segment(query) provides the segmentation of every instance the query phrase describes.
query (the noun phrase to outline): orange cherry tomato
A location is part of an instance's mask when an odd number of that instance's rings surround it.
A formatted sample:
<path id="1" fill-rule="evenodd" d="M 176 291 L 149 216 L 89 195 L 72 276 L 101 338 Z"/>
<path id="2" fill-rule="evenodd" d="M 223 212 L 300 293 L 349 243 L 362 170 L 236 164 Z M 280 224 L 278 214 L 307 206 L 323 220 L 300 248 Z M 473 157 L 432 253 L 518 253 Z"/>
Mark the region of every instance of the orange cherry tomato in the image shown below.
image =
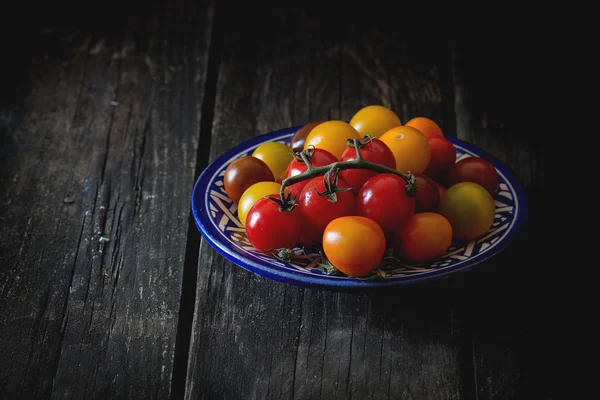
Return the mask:
<path id="1" fill-rule="evenodd" d="M 423 173 L 429 164 L 431 157 L 431 151 L 429 143 L 427 139 L 418 129 L 408 126 L 398 126 L 389 130 L 379 137 L 392 151 L 396 160 L 396 170 L 403 173 Z"/>
<path id="2" fill-rule="evenodd" d="M 361 137 L 365 136 L 367 134 L 375 138 L 380 136 L 391 128 L 402 125 L 400 119 L 396 113 L 389 108 L 379 105 L 369 105 L 356 112 L 350 121 L 350 123 L 359 133 Z"/>
<path id="3" fill-rule="evenodd" d="M 415 262 L 422 262 L 431 261 L 444 254 L 451 244 L 453 235 L 452 227 L 449 221 L 443 216 L 434 212 L 422 212 L 413 215 L 401 232 L 399 232 L 400 236 L 399 244 L 396 249 L 399 253 L 400 257 L 408 261 Z"/>
<path id="4" fill-rule="evenodd" d="M 422 132 L 427 138 L 434 136 L 444 136 L 444 135 L 439 125 L 433 120 L 429 118 L 425 117 L 415 117 L 408 121 L 404 126 L 410 126 L 415 128 Z"/>
<path id="5" fill-rule="evenodd" d="M 342 216 L 333 220 L 327 225 L 323 234 L 323 251 L 330 263 L 338 270 L 349 276 L 358 277 L 365 276 L 378 267 L 386 249 L 386 237 L 381 227 L 374 221 L 368 218 L 360 216 Z"/>
<path id="6" fill-rule="evenodd" d="M 316 148 L 320 148 L 328 151 L 332 154 L 339 160 L 347 147 L 347 140 L 356 138 L 361 139 L 360 134 L 351 125 L 344 121 L 338 120 L 330 120 L 322 123 L 313 128 L 305 139 L 304 148 L 306 151 L 311 145 Z"/>

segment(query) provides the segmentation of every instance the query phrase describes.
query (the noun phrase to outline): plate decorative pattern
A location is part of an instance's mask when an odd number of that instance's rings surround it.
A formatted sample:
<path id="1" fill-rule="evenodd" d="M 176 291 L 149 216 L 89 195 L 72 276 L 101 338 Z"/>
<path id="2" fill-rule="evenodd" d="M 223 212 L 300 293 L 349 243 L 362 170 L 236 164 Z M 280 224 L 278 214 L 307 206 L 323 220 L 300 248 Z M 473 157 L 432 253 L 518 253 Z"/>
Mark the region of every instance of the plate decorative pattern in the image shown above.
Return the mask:
<path id="1" fill-rule="evenodd" d="M 300 125 L 257 136 L 233 148 L 213 161 L 202 173 L 195 184 L 192 195 L 192 212 L 197 226 L 206 241 L 222 255 L 239 266 L 262 276 L 282 282 L 308 287 L 325 288 L 374 288 L 404 285 L 446 276 L 451 273 L 469 269 L 503 250 L 509 243 L 527 217 L 527 201 L 524 188 L 512 171 L 494 157 L 470 144 L 455 138 L 447 137 L 457 149 L 457 160 L 468 157 L 483 157 L 495 166 L 500 178 L 498 191 L 495 196 L 496 215 L 492 226 L 488 232 L 478 239 L 469 241 L 454 241 L 443 256 L 431 263 L 423 264 L 396 263 L 382 266 L 385 276 L 375 280 L 348 277 L 343 275 L 329 275 L 318 268 L 312 268 L 308 262 L 285 262 L 273 256 L 256 251 L 248 241 L 244 228 L 237 216 L 237 206 L 225 193 L 223 181 L 224 173 L 228 165 L 237 158 L 251 154 L 262 142 L 275 141 L 287 144 Z M 307 249 L 295 248 L 294 252 L 299 255 L 307 254 L 311 258 L 319 256 Z"/>

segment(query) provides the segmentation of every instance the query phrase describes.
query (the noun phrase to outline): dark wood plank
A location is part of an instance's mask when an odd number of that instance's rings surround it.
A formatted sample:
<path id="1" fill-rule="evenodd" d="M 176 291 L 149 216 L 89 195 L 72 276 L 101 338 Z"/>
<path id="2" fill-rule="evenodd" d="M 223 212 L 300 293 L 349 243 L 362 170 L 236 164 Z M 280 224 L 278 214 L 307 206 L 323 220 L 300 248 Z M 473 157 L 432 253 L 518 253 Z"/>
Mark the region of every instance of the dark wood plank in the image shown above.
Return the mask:
<path id="1" fill-rule="evenodd" d="M 196 311 L 188 371 L 186 398 L 256 399 L 265 398 L 333 399 L 340 398 L 431 398 L 439 399 L 462 398 L 470 389 L 470 382 L 464 384 L 460 366 L 463 361 L 460 326 L 453 312 L 451 290 L 424 288 L 384 294 L 343 293 L 305 289 L 279 283 L 254 275 L 227 261 L 203 241 L 200 249 Z M 429 55 L 415 54 L 410 45 L 404 46 L 401 35 L 392 32 L 378 33 L 377 25 L 349 27 L 344 19 L 337 20 L 292 10 L 259 16 L 244 9 L 245 20 L 231 19 L 228 13 L 220 19 L 218 9 L 216 19 L 223 22 L 224 40 L 220 67 L 210 155 L 211 160 L 235 144 L 262 133 L 319 119 L 348 118 L 364 104 L 381 103 L 392 107 L 405 119 L 420 114 L 443 117 L 440 76 L 438 48 Z"/>
<path id="2" fill-rule="evenodd" d="M 32 62 L 30 78 L 32 86 L 23 103 L 17 122 L 2 135 L 13 150 L 3 158 L 0 242 L 1 263 L 0 370 L 0 392 L 8 398 L 74 397 L 79 398 L 168 398 L 171 387 L 190 199 L 197 155 L 199 123 L 211 26 L 211 8 L 193 3 L 156 7 L 149 18 L 137 18 L 135 13 L 114 18 L 109 29 L 99 31 L 84 25 L 76 36 L 60 37 L 61 51 L 46 57 L 40 53 Z"/>
<path id="3" fill-rule="evenodd" d="M 468 304 L 463 322 L 472 335 L 475 379 L 478 397 L 488 399 L 523 398 L 551 398 L 549 389 L 552 385 L 548 378 L 552 361 L 544 345 L 552 330 L 550 321 L 552 297 L 547 276 L 534 266 L 544 265 L 547 251 L 542 248 L 544 209 L 542 192 L 545 185 L 544 166 L 544 141 L 540 140 L 543 132 L 535 127 L 536 118 L 528 99 L 537 96 L 529 90 L 534 63 L 526 55 L 528 51 L 516 41 L 488 41 L 485 47 L 471 41 L 461 41 L 454 44 L 454 53 L 457 132 L 458 137 L 473 143 L 494 155 L 511 168 L 525 185 L 529 202 L 529 220 L 521 234 L 502 254 L 487 262 L 484 268 L 472 274 L 469 287 L 471 297 L 479 300 Z M 520 59 L 518 66 L 509 60 Z"/>

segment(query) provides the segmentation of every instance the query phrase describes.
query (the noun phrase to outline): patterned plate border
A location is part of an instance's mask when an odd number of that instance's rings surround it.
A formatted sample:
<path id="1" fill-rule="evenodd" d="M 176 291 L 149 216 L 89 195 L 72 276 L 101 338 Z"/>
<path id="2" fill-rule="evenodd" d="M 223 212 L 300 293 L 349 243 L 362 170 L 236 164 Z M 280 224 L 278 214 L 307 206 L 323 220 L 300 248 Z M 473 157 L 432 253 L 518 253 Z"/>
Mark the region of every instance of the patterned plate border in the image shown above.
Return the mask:
<path id="1" fill-rule="evenodd" d="M 417 283 L 433 279 L 438 279 L 459 271 L 466 271 L 503 250 L 517 233 L 527 218 L 528 207 L 525 189 L 514 173 L 497 158 L 471 144 L 456 138 L 447 137 L 457 149 L 457 159 L 474 156 L 486 159 L 492 163 L 498 171 L 500 179 L 499 190 L 495 197 L 496 215 L 494 223 L 486 235 L 479 239 L 466 242 L 455 241 L 444 255 L 430 265 L 413 265 L 407 264 L 387 272 L 385 280 L 366 280 L 341 276 L 327 275 L 319 271 L 311 270 L 299 264 L 287 263 L 254 251 L 246 238 L 243 227 L 237 218 L 236 205 L 228 199 L 223 187 L 223 175 L 226 168 L 232 161 L 242 156 L 249 155 L 263 142 L 270 141 L 288 142 L 293 134 L 300 126 L 296 126 L 257 136 L 232 148 L 217 158 L 204 169 L 194 185 L 191 206 L 195 223 L 205 240 L 223 256 L 237 265 L 259 275 L 281 282 L 307 287 L 326 289 L 352 289 L 385 288 Z"/>

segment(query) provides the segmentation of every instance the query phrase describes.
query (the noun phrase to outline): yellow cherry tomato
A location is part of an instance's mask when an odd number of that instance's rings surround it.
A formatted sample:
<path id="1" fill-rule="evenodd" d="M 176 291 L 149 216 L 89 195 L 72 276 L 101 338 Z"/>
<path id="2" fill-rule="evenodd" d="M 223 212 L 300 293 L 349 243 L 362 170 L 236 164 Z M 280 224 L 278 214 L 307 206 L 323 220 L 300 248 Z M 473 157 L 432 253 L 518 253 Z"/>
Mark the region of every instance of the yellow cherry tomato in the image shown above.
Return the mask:
<path id="1" fill-rule="evenodd" d="M 281 181 L 281 178 L 286 171 L 289 164 L 294 158 L 293 152 L 286 144 L 278 142 L 265 142 L 257 147 L 252 154 L 252 156 L 260 159 L 265 162 L 274 175 L 276 181 Z"/>
<path id="2" fill-rule="evenodd" d="M 482 186 L 473 182 L 462 182 L 450 186 L 445 192 L 441 200 L 439 207 L 439 212 L 451 223 L 454 238 L 470 240 L 478 238 L 487 232 L 491 227 L 494 221 L 495 215 L 495 205 L 494 200 L 488 191 Z"/>
<path id="3" fill-rule="evenodd" d="M 270 195 L 280 193 L 281 185 L 280 183 L 272 181 L 262 181 L 254 184 L 247 188 L 242 194 L 238 203 L 238 217 L 243 226 L 245 226 L 247 215 L 254 204 L 261 198 Z"/>
<path id="4" fill-rule="evenodd" d="M 413 127 L 417 129 L 423 133 L 427 138 L 438 135 L 439 136 L 444 136 L 442 131 L 439 125 L 433 120 L 429 118 L 425 117 L 415 117 L 408 121 L 405 125 Z"/>
<path id="5" fill-rule="evenodd" d="M 313 128 L 305 139 L 304 148 L 306 151 L 311 145 L 316 148 L 320 148 L 328 151 L 332 154 L 339 160 L 347 147 L 347 140 L 356 138 L 359 139 L 361 138 L 360 134 L 347 122 L 339 120 L 330 120 L 322 123 Z"/>
<path id="6" fill-rule="evenodd" d="M 418 129 L 405 125 L 392 128 L 379 137 L 391 150 L 396 160 L 396 170 L 403 173 L 423 173 L 429 164 L 431 157 L 431 149 L 427 139 Z"/>
<path id="7" fill-rule="evenodd" d="M 379 105 L 369 105 L 356 112 L 350 121 L 350 125 L 354 127 L 359 133 L 361 137 L 365 136 L 367 134 L 377 138 L 390 129 L 394 127 L 402 125 L 401 121 L 397 114 L 389 108 Z"/>

